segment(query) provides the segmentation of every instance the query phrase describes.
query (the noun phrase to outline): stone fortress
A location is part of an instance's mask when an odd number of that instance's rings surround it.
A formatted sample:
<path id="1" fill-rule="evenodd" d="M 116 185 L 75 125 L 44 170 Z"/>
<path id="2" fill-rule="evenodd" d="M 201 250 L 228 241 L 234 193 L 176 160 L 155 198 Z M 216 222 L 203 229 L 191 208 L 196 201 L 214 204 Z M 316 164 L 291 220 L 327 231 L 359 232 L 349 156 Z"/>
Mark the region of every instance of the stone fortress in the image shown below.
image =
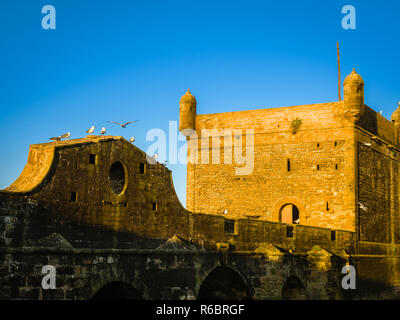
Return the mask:
<path id="1" fill-rule="evenodd" d="M 152 299 L 400 299 L 400 239 L 398 162 L 400 155 L 399 133 L 400 109 L 393 112 L 391 122 L 364 104 L 364 81 L 354 70 L 344 81 L 344 101 L 329 103 L 202 115 L 198 115 L 196 98 L 188 91 L 180 100 L 180 131 L 188 138 L 187 197 L 187 210 L 181 205 L 174 191 L 170 170 L 160 163 L 149 164 L 145 153 L 121 137 L 89 135 L 85 138 L 32 145 L 29 151 L 28 161 L 20 177 L 0 194 L 0 299 L 109 299 L 113 298 Z M 245 174 L 239 174 L 237 169 L 249 165 L 227 160 L 232 145 L 240 145 L 246 157 L 251 155 L 252 168 Z M 54 265 L 57 271 L 56 289 L 44 290 L 41 285 L 43 265 Z M 342 268 L 348 264 L 356 268 L 357 289 L 344 290 L 341 285 Z"/>

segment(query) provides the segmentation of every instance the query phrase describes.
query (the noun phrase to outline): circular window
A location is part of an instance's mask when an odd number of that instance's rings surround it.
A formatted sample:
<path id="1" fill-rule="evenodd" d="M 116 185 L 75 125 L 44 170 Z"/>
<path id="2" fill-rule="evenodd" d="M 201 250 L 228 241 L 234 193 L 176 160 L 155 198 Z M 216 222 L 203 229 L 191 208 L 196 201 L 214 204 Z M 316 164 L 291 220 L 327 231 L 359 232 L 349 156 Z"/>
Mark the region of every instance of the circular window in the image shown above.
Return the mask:
<path id="1" fill-rule="evenodd" d="M 126 179 L 125 176 L 125 170 L 123 165 L 119 162 L 115 162 L 111 167 L 109 173 L 109 180 L 110 186 L 113 192 L 117 194 L 121 194 L 124 189 Z"/>

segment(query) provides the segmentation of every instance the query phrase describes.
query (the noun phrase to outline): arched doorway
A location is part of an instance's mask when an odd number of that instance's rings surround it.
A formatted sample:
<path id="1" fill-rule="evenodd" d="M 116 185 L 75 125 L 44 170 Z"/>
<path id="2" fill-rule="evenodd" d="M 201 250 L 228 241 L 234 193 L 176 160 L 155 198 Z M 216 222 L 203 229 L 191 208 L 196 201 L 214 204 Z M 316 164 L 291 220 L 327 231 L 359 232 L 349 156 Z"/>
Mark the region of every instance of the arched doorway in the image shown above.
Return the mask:
<path id="1" fill-rule="evenodd" d="M 299 211 L 297 207 L 295 205 L 291 204 L 286 204 L 282 206 L 280 210 L 280 221 L 283 223 L 295 224 L 299 224 Z"/>
<path id="2" fill-rule="evenodd" d="M 107 284 L 100 288 L 97 292 L 92 298 L 92 300 L 143 300 L 143 299 L 137 290 L 130 285 L 124 282 L 112 282 Z"/>
<path id="3" fill-rule="evenodd" d="M 251 296 L 246 284 L 240 275 L 235 271 L 229 268 L 225 267 L 217 267 L 206 278 L 201 285 L 198 295 L 198 300 L 250 300 Z"/>
<path id="4" fill-rule="evenodd" d="M 287 300 L 308 300 L 308 299 L 305 288 L 301 282 L 300 279 L 294 276 L 290 276 L 286 281 L 284 286 L 282 290 L 282 299 Z"/>

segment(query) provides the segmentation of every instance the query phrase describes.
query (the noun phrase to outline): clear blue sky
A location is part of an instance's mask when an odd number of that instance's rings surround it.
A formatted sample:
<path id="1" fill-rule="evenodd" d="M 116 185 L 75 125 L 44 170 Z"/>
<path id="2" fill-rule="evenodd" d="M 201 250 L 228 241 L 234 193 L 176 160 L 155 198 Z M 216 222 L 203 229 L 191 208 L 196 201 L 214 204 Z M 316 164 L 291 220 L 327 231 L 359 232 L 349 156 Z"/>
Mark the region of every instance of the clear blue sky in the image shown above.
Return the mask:
<path id="1" fill-rule="evenodd" d="M 137 124 L 126 130 L 114 128 L 108 132 L 113 135 L 136 136 L 138 146 L 145 151 L 151 143 L 145 141 L 146 132 L 153 128 L 168 129 L 168 120 L 178 120 L 179 99 L 189 87 L 198 100 L 198 114 L 337 101 L 336 41 L 340 41 L 342 74 L 347 75 L 354 66 L 365 80 L 366 103 L 389 119 L 400 98 L 399 30 L 400 0 L 375 1 L 265 1 L 157 1 L 11 0 L 1 0 L 0 5 L 0 106 L 1 110 L 0 125 L 0 188 L 6 187 L 20 174 L 26 161 L 29 145 L 48 141 L 48 137 L 70 131 L 73 139 L 85 136 L 85 131 L 93 124 L 100 126 L 107 120 L 126 121 L 140 119 Z M 170 165 L 179 197 L 185 205 L 186 170 L 184 165 Z M 56 8 L 57 30 L 42 30 L 41 7 L 50 3 Z M 344 30 L 341 26 L 341 7 L 351 3 L 356 9 L 356 30 Z"/>

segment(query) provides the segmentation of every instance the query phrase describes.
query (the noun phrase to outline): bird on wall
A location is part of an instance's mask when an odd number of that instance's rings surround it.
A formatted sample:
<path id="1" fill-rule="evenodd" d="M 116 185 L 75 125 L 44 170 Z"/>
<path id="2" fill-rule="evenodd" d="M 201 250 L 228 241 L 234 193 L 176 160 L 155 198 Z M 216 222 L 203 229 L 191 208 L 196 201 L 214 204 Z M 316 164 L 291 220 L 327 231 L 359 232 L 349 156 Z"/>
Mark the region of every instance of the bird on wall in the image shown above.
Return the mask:
<path id="1" fill-rule="evenodd" d="M 153 157 L 155 159 L 157 159 L 158 158 L 158 154 L 154 154 Z"/>
<path id="2" fill-rule="evenodd" d="M 86 133 L 91 134 L 94 132 L 95 128 L 95 127 L 93 124 L 92 127 L 86 131 Z"/>
<path id="3" fill-rule="evenodd" d="M 299 219 L 297 219 L 292 222 L 295 224 L 299 224 Z"/>
<path id="4" fill-rule="evenodd" d="M 132 143 L 135 141 L 135 137 L 132 137 L 128 140 Z"/>
<path id="5" fill-rule="evenodd" d="M 100 134 L 102 134 L 102 135 L 106 133 L 106 128 L 104 127 L 102 127 Z"/>
<path id="6" fill-rule="evenodd" d="M 71 136 L 71 133 L 69 132 L 66 133 L 58 137 L 62 139 L 64 138 L 67 139 Z"/>
<path id="7" fill-rule="evenodd" d="M 380 116 L 381 115 L 383 111 L 381 109 L 379 112 Z"/>
<path id="8" fill-rule="evenodd" d="M 71 136 L 70 132 L 68 132 L 64 134 L 56 137 L 52 137 L 48 139 L 55 141 L 60 141 L 65 138 L 66 139 L 67 139 Z"/>
<path id="9" fill-rule="evenodd" d="M 359 203 L 359 207 L 365 211 L 367 211 L 367 207 L 360 202 Z"/>
<path id="10" fill-rule="evenodd" d="M 127 125 L 138 121 L 139 120 L 134 120 L 136 121 L 128 121 L 130 122 L 121 123 L 113 121 L 107 121 L 110 123 L 116 124 L 122 127 L 122 128 L 126 128 Z"/>
<path id="11" fill-rule="evenodd" d="M 223 212 L 223 214 L 227 214 L 228 212 L 228 210 L 226 208 Z"/>

